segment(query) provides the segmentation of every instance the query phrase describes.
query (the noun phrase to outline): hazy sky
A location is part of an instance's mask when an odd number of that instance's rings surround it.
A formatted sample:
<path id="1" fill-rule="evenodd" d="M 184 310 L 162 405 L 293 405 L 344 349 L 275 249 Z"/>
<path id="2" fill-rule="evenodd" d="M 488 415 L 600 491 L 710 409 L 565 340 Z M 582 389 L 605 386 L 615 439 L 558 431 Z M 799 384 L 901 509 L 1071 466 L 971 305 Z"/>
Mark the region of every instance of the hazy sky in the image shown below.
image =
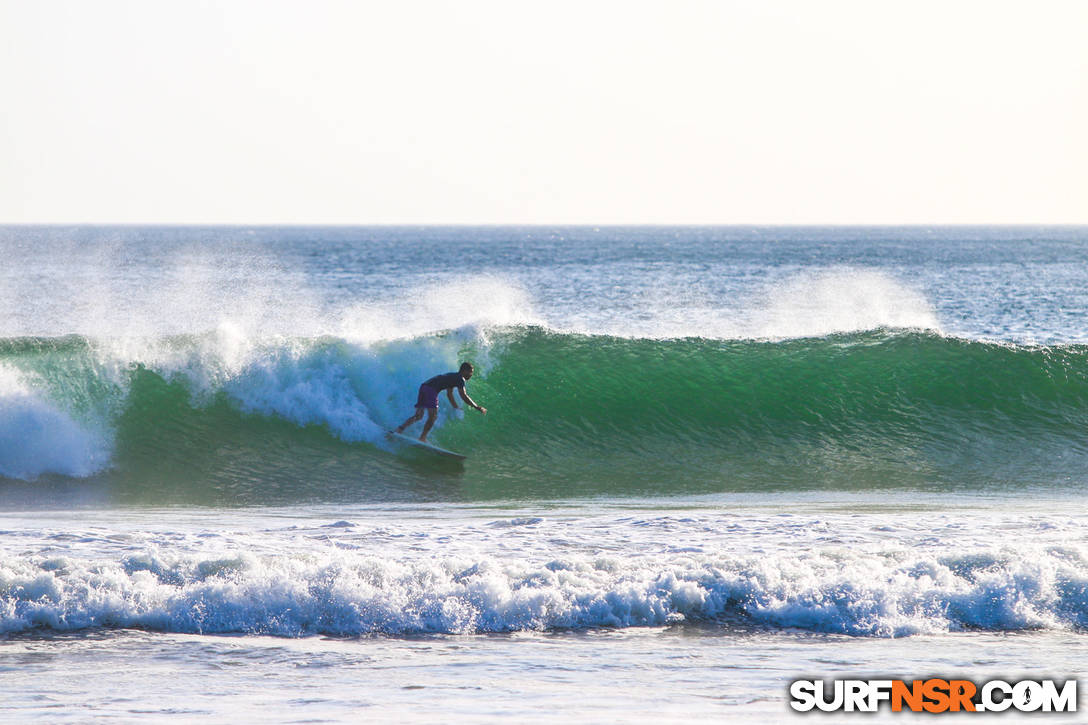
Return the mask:
<path id="1" fill-rule="evenodd" d="M 0 0 L 0 222 L 265 223 L 1088 223 L 1088 2 L 759 1 L 745 2 L 515 2 L 260 2 Z"/>

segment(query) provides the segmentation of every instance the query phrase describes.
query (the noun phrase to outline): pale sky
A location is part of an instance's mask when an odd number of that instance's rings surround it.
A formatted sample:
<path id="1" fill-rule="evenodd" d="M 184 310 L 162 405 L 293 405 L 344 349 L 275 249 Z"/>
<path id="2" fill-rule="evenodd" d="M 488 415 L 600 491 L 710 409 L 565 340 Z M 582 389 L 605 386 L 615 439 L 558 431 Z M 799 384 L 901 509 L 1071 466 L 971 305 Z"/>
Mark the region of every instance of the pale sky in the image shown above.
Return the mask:
<path id="1" fill-rule="evenodd" d="M 794 224 L 810 223 L 1088 223 L 1088 1 L 962 2 L 795 1 L 443 2 L 0 0 L 0 223 L 237 223 L 241 224 L 646 223 Z"/>

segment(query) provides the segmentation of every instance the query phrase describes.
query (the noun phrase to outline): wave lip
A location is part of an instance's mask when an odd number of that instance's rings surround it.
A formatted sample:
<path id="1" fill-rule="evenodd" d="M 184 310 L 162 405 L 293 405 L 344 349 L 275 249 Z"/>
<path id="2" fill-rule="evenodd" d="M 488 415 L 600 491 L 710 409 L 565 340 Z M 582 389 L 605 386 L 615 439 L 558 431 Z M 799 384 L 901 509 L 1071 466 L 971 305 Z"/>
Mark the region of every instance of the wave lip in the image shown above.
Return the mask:
<path id="1" fill-rule="evenodd" d="M 402 561 L 350 552 L 312 556 L 262 557 L 242 552 L 211 558 L 171 558 L 148 552 L 113 561 L 26 557 L 0 563 L 0 630 L 13 633 L 38 628 L 73 630 L 94 627 L 133 627 L 174 632 L 269 634 L 281 636 L 499 632 L 646 626 L 685 622 L 746 621 L 757 626 L 874 637 L 892 637 L 966 630 L 1082 629 L 1088 626 L 1088 560 L 1079 549 L 1037 547 L 1030 550 L 983 549 L 949 556 L 900 551 L 852 554 L 822 550 L 802 556 L 779 554 L 755 558 L 706 555 L 615 557 L 578 556 L 533 563 L 486 558 L 448 557 L 425 561 Z"/>

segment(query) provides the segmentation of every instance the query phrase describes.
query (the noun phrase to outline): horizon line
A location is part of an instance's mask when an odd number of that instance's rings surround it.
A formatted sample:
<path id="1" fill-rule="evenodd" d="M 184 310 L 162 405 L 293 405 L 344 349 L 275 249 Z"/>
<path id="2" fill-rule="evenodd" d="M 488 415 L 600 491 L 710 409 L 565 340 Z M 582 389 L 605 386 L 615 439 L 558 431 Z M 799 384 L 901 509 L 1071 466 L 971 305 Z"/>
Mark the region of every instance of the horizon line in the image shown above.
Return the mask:
<path id="1" fill-rule="evenodd" d="M 135 227 L 184 228 L 399 228 L 411 227 L 432 228 L 620 228 L 734 228 L 757 227 L 790 228 L 822 227 L 841 228 L 912 228 L 935 227 L 953 228 L 988 227 L 997 228 L 1036 227 L 1088 227 L 1088 221 L 1078 222 L 822 222 L 558 222 L 284 222 L 106 222 L 6 222 L 0 221 L 0 228 L 37 227 L 107 227 L 112 228 Z"/>

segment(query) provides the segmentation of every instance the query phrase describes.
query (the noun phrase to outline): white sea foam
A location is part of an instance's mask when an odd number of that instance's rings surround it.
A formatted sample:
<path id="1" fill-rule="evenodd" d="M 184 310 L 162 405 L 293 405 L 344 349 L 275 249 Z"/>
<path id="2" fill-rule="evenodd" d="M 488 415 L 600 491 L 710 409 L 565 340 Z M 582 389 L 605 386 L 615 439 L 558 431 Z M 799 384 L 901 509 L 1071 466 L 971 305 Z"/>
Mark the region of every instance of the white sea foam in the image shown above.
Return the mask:
<path id="1" fill-rule="evenodd" d="M 657 625 L 681 621 L 745 616 L 755 623 L 857 635 L 898 636 L 976 628 L 996 630 L 1068 628 L 1088 625 L 1088 568 L 1051 552 L 1034 560 L 1007 560 L 1006 553 L 971 552 L 969 556 L 997 559 L 994 566 L 965 577 L 958 571 L 964 560 L 909 557 L 895 562 L 863 557 L 846 562 L 824 555 L 749 559 L 686 556 L 631 563 L 616 557 L 566 557 L 544 563 L 518 564 L 485 558 L 403 563 L 384 558 L 346 555 L 296 558 L 237 555 L 213 560 L 176 559 L 140 554 L 115 563 L 58 560 L 5 562 L 0 573 L 4 594 L 0 626 L 7 632 L 42 626 L 63 630 L 100 626 L 143 627 L 167 631 L 265 633 L 278 635 L 505 631 Z"/>
<path id="2" fill-rule="evenodd" d="M 0 365 L 0 476 L 29 480 L 47 473 L 56 473 L 71 476 L 88 476 L 104 468 L 109 458 L 109 439 L 97 431 L 78 422 L 69 414 L 50 401 L 34 384 L 33 377 L 7 366 Z"/>
<path id="3" fill-rule="evenodd" d="M 894 542 L 884 532 L 872 533 L 873 518 L 842 517 L 829 527 L 788 520 L 752 522 L 716 518 L 550 524 L 540 517 L 519 517 L 520 527 L 423 525 L 413 532 L 386 526 L 320 526 L 305 531 L 253 532 L 213 545 L 216 535 L 123 535 L 124 549 L 99 533 L 59 554 L 58 547 L 81 537 L 45 535 L 42 554 L 7 554 L 0 563 L 0 631 L 13 632 L 39 627 L 66 630 L 97 626 L 136 627 L 175 632 L 284 634 L 463 633 L 659 625 L 687 621 L 720 621 L 863 636 L 890 637 L 966 630 L 1077 629 L 1088 626 L 1088 555 L 1060 531 L 1043 533 L 1038 542 L 1009 546 L 997 542 L 966 547 L 928 543 L 936 531 L 919 522 L 901 528 Z M 708 543 L 682 552 L 663 551 L 659 540 L 681 541 L 701 534 Z M 968 540 L 987 536 L 977 521 L 944 522 L 946 532 L 966 530 Z M 624 540 L 624 552 L 594 551 L 604 539 Z M 852 546 L 819 543 L 829 532 L 856 540 Z M 131 551 L 141 537 L 147 542 L 143 550 Z M 556 551 L 557 534 L 569 543 Z M 405 537 L 419 545 L 404 547 Z"/>

